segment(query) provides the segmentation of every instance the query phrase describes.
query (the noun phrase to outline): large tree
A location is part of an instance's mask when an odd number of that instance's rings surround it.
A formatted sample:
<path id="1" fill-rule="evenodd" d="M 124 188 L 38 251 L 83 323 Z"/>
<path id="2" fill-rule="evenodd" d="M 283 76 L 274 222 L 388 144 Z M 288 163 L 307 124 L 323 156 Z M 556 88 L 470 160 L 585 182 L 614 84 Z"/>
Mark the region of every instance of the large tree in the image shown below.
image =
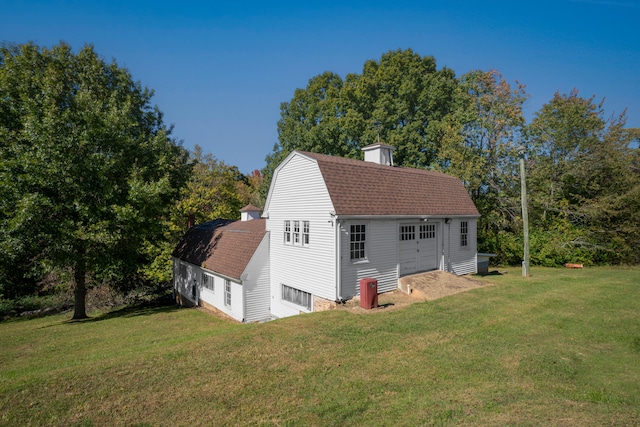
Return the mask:
<path id="1" fill-rule="evenodd" d="M 100 58 L 91 46 L 86 46 L 76 53 L 66 44 L 62 43 L 50 49 L 31 44 L 4 46 L 0 49 L 0 200 L 0 243 L 4 257 L 26 266 L 21 270 L 57 271 L 70 274 L 73 279 L 75 301 L 73 319 L 86 318 L 85 300 L 87 288 L 92 282 L 104 281 L 126 287 L 139 277 L 140 267 L 150 261 L 148 247 L 162 237 L 162 221 L 188 174 L 186 151 L 170 137 L 170 129 L 164 125 L 162 113 L 150 103 L 153 92 L 132 79 L 130 73 L 114 61 L 108 62 Z M 2 265 L 2 269 L 12 269 L 11 265 Z"/>
<path id="2" fill-rule="evenodd" d="M 380 141 L 396 146 L 394 158 L 398 165 L 423 168 L 433 166 L 442 140 L 451 128 L 445 125 L 445 120 L 456 107 L 455 98 L 458 83 L 452 70 L 445 68 L 437 70 L 435 59 L 431 56 L 420 56 L 409 49 L 386 52 L 379 61 L 370 60 L 365 63 L 361 74 L 348 74 L 344 80 L 336 73 L 326 72 L 310 79 L 306 88 L 296 90 L 290 102 L 281 103 L 281 118 L 278 124 L 279 142 L 267 160 L 265 172 L 267 186 L 273 169 L 294 149 L 357 158 L 361 158 L 361 147 Z"/>
<path id="3" fill-rule="evenodd" d="M 637 136 L 637 130 L 625 128 L 626 117 L 624 113 L 617 117 L 606 117 L 602 102 L 596 103 L 594 98 L 581 98 L 577 90 L 573 90 L 569 95 L 557 93 L 550 102 L 544 105 L 527 128 L 529 155 L 532 223 L 535 231 L 550 237 L 544 257 L 557 262 L 562 262 L 577 258 L 587 262 L 606 263 L 639 262 L 637 250 L 640 239 L 640 182 L 637 170 L 637 148 L 632 148 L 631 143 Z"/>
<path id="4" fill-rule="evenodd" d="M 252 194 L 249 188 L 249 178 L 239 172 L 238 167 L 228 165 L 224 162 L 218 160 L 209 153 L 204 153 L 201 147 L 196 145 L 191 155 L 192 174 L 188 182 L 184 187 L 173 211 L 174 223 L 179 226 L 181 234 L 186 231 L 185 225 L 188 217 L 192 216 L 196 224 L 220 218 L 229 219 L 240 219 L 240 209 L 250 201 L 246 199 Z"/>
<path id="5" fill-rule="evenodd" d="M 487 71 L 475 70 L 460 77 L 459 92 L 456 96 L 458 107 L 450 116 L 451 125 L 453 129 L 443 141 L 438 156 L 442 170 L 461 179 L 482 215 L 478 223 L 479 247 L 485 251 L 502 253 L 500 246 L 500 236 L 505 233 L 510 233 L 519 228 L 520 203 L 519 198 L 520 187 L 517 178 L 522 129 L 525 123 L 522 107 L 527 98 L 523 85 L 516 82 L 513 86 L 496 70 Z"/>

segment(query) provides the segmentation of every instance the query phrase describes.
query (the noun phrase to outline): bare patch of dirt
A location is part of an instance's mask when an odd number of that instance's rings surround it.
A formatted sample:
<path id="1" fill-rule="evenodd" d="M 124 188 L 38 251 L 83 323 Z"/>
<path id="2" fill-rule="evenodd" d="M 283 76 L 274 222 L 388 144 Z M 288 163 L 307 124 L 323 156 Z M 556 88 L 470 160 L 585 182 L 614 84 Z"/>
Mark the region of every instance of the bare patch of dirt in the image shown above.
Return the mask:
<path id="1" fill-rule="evenodd" d="M 469 276 L 458 276 L 454 274 L 442 271 L 433 271 L 400 278 L 400 288 L 391 292 L 382 293 L 378 295 L 378 309 L 365 309 L 360 306 L 360 298 L 356 297 L 348 301 L 343 305 L 339 307 L 357 313 L 372 313 L 405 307 L 416 302 L 429 301 L 477 288 L 491 285 L 482 281 L 476 280 Z"/>

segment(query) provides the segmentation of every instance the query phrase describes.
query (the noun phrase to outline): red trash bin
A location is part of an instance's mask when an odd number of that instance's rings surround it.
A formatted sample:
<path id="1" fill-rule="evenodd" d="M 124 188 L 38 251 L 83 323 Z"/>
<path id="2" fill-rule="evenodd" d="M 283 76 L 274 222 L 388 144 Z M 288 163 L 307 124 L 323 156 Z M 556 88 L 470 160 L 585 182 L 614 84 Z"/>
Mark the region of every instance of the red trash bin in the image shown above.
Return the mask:
<path id="1" fill-rule="evenodd" d="M 364 278 L 360 280 L 360 306 L 366 309 L 370 309 L 378 307 L 378 283 L 376 279 L 370 278 Z"/>

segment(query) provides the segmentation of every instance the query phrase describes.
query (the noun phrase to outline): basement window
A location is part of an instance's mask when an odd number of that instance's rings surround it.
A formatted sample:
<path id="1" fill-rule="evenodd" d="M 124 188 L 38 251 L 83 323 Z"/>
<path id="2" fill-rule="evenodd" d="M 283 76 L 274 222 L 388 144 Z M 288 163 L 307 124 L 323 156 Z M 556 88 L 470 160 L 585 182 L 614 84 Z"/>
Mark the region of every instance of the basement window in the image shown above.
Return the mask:
<path id="1" fill-rule="evenodd" d="M 311 310 L 312 295 L 309 293 L 289 286 L 282 284 L 282 299 L 284 300 L 305 308 L 308 310 Z"/>

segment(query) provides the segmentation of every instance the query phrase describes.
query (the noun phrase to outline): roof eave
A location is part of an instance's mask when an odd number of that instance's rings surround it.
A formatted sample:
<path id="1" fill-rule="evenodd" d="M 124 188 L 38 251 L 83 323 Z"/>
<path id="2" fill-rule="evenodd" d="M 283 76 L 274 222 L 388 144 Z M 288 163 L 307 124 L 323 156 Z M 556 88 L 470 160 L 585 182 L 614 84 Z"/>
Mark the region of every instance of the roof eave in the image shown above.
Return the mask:
<path id="1" fill-rule="evenodd" d="M 386 220 L 391 219 L 398 219 L 402 220 L 417 219 L 424 220 L 429 219 L 462 218 L 479 218 L 482 216 L 479 214 L 441 214 L 433 215 L 435 214 L 421 215 L 369 215 L 346 214 L 347 215 L 338 214 L 335 218 L 342 219 L 382 219 Z"/>

